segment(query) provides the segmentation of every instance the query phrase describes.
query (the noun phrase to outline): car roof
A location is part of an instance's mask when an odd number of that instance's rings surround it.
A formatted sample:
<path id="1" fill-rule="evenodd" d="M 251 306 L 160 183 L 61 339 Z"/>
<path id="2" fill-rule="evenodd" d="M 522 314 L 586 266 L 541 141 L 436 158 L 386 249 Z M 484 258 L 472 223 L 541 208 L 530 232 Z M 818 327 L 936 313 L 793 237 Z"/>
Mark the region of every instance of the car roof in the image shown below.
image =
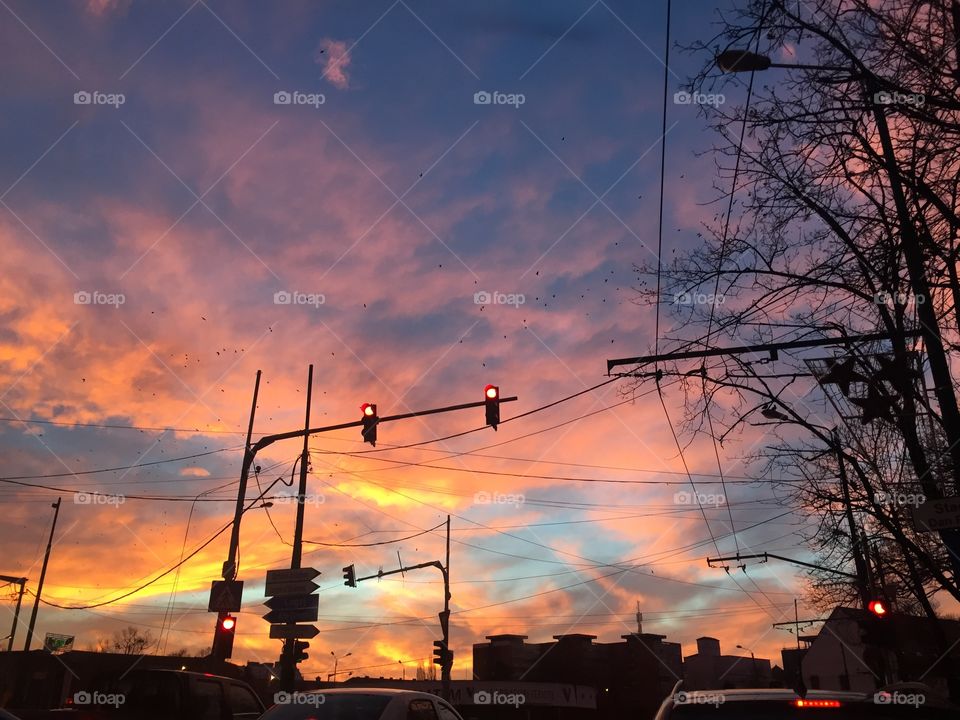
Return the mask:
<path id="1" fill-rule="evenodd" d="M 394 696 L 426 697 L 436 699 L 441 699 L 432 693 L 405 689 L 373 687 L 367 688 L 358 687 L 356 688 L 347 688 L 317 689 L 302 691 L 307 694 L 341 695 L 352 694 L 381 695 Z"/>
<path id="2" fill-rule="evenodd" d="M 698 697 L 722 695 L 726 701 L 788 700 L 801 698 L 794 689 L 769 688 L 751 689 L 699 690 L 679 690 L 689 697 Z M 829 699 L 844 700 L 848 702 L 859 701 L 867 701 L 872 695 L 850 691 L 809 690 L 805 695 L 805 699 Z"/>

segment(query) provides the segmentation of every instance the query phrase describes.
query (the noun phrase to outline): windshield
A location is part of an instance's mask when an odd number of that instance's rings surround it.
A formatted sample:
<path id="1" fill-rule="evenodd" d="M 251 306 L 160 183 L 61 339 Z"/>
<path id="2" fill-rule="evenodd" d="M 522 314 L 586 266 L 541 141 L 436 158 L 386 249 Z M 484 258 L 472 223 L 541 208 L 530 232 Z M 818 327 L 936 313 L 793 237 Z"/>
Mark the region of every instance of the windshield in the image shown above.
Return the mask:
<path id="1" fill-rule="evenodd" d="M 273 706 L 262 716 L 263 720 L 377 720 L 392 698 L 386 695 L 346 694 L 303 694 L 297 697 L 302 702 Z"/>

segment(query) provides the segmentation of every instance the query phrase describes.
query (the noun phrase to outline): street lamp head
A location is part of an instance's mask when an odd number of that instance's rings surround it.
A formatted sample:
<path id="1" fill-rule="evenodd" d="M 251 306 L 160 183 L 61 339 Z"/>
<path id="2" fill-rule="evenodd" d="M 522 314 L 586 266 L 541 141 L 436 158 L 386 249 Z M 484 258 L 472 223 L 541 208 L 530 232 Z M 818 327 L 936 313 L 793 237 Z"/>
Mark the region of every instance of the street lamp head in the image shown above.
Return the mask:
<path id="1" fill-rule="evenodd" d="M 731 49 L 717 55 L 715 59 L 717 65 L 723 72 L 732 73 L 740 72 L 761 71 L 770 68 L 772 63 L 771 59 L 767 56 L 744 50 Z"/>

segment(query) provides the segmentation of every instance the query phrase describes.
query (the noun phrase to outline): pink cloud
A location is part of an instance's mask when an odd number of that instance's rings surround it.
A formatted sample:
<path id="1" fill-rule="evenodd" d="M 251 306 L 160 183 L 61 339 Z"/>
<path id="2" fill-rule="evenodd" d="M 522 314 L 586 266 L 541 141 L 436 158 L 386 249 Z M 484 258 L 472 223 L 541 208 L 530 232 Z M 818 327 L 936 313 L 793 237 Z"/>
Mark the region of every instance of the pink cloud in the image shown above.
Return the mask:
<path id="1" fill-rule="evenodd" d="M 347 71 L 352 59 L 346 42 L 326 38 L 321 41 L 315 58 L 317 63 L 322 63 L 324 67 L 323 76 L 339 89 L 346 89 L 349 85 L 349 78 Z"/>

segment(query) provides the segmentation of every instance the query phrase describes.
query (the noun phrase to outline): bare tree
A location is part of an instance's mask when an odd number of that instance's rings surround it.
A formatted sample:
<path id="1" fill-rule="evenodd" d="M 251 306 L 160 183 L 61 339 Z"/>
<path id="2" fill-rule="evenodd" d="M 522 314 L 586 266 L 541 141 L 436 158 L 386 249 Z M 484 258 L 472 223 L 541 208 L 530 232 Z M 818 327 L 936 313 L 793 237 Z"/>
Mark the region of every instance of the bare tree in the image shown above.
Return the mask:
<path id="1" fill-rule="evenodd" d="M 960 349 L 960 283 L 957 276 L 960 178 L 960 5 L 956 0 L 847 0 L 750 0 L 722 20 L 718 36 L 689 49 L 707 54 L 703 71 L 690 83 L 697 88 L 720 86 L 750 100 L 740 105 L 703 106 L 705 117 L 720 138 L 715 150 L 721 208 L 700 234 L 697 246 L 661 267 L 641 266 L 638 271 L 659 283 L 639 290 L 639 301 L 667 306 L 676 321 L 660 344 L 685 349 L 884 332 L 890 340 L 848 345 L 825 353 L 782 353 L 776 358 L 750 355 L 661 364 L 653 378 L 662 387 L 682 390 L 686 401 L 685 429 L 723 444 L 751 424 L 765 435 L 763 447 L 747 454 L 756 475 L 778 482 L 785 502 L 807 511 L 817 521 L 808 539 L 828 567 L 851 567 L 857 547 L 856 533 L 849 532 L 848 503 L 870 542 L 861 552 L 881 550 L 881 566 L 875 580 L 895 596 L 901 609 L 934 615 L 936 595 L 945 591 L 960 600 L 957 575 L 938 535 L 914 530 L 909 507 L 885 501 L 891 495 L 938 497 L 960 491 L 960 445 L 950 445 L 958 384 L 936 364 L 937 352 Z M 803 66 L 768 72 L 769 87 L 755 75 L 718 73 L 714 56 L 733 47 Z M 825 604 L 855 597 L 855 585 L 830 573 L 815 574 L 810 597 Z M 841 458 L 849 472 L 850 503 L 845 501 L 838 479 Z M 921 254 L 921 274 L 910 260 L 918 247 Z M 834 366 L 850 375 L 837 384 Z M 930 287 L 917 294 L 918 277 Z"/>

